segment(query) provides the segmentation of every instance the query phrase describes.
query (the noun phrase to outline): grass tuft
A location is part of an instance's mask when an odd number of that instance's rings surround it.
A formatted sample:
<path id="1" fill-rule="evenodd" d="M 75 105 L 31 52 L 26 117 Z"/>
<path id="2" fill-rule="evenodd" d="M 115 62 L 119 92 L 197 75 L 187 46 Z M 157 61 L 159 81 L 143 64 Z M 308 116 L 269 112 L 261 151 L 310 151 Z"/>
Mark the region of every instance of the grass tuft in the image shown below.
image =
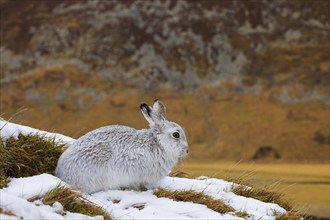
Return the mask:
<path id="1" fill-rule="evenodd" d="M 14 216 L 14 214 L 10 211 L 5 210 L 2 208 L 0 208 L 0 214 L 2 214 L 10 216 Z"/>
<path id="2" fill-rule="evenodd" d="M 65 211 L 81 213 L 90 216 L 102 215 L 104 218 L 104 220 L 111 220 L 111 218 L 108 213 L 105 212 L 102 208 L 95 205 L 85 200 L 80 192 L 74 191 L 64 186 L 59 185 L 46 193 L 44 197 L 42 198 L 42 202 L 47 205 L 52 205 L 56 202 L 57 202 L 61 203 Z"/>
<path id="3" fill-rule="evenodd" d="M 3 162 L 4 148 L 4 144 L 0 136 L 0 189 L 7 187 L 8 183 L 10 182 L 9 178 L 5 176 L 3 169 Z"/>
<path id="4" fill-rule="evenodd" d="M 53 205 L 55 202 L 59 202 L 64 206 L 62 207 L 66 207 L 74 201 L 81 196 L 81 193 L 77 191 L 74 191 L 64 186 L 59 185 L 57 186 L 46 193 L 42 199 L 42 202 L 46 205 Z"/>
<path id="5" fill-rule="evenodd" d="M 6 187 L 7 187 L 7 186 L 10 181 L 10 179 L 5 176 L 4 175 L 0 173 L 0 189 L 2 189 Z"/>
<path id="6" fill-rule="evenodd" d="M 243 218 L 247 218 L 251 216 L 245 211 L 240 211 L 235 213 L 237 217 Z"/>
<path id="7" fill-rule="evenodd" d="M 283 208 L 287 210 L 292 210 L 291 206 L 287 201 L 283 200 L 283 195 L 280 193 L 269 189 L 267 186 L 263 187 L 249 187 L 241 185 L 240 185 L 233 187 L 232 192 L 233 192 L 237 195 L 253 198 L 264 202 L 271 203 L 275 203 L 279 205 Z"/>
<path id="8" fill-rule="evenodd" d="M 0 172 L 6 177 L 26 177 L 40 174 L 45 173 L 54 174 L 54 170 L 55 170 L 58 159 L 62 153 L 64 145 L 56 144 L 54 139 L 47 139 L 37 135 L 25 135 L 19 134 L 17 139 L 11 137 L 4 143 L 0 136 Z"/>
<path id="9" fill-rule="evenodd" d="M 276 215 L 276 218 L 274 219 L 279 220 L 301 220 L 302 218 L 297 211 L 292 210 L 284 214 L 280 214 Z"/>
<path id="10" fill-rule="evenodd" d="M 216 200 L 207 195 L 203 193 L 197 192 L 193 190 L 181 190 L 172 192 L 164 189 L 158 189 L 153 193 L 158 197 L 163 197 L 171 199 L 175 201 L 180 201 L 197 203 L 205 205 L 209 208 L 221 214 L 234 211 L 234 209 L 226 204 L 220 200 Z"/>
<path id="11" fill-rule="evenodd" d="M 137 208 L 136 209 L 140 210 L 144 209 L 145 205 L 146 204 L 135 204 L 131 207 Z"/>
<path id="12" fill-rule="evenodd" d="M 2 168 L 0 166 L 0 189 L 7 187 L 8 183 L 10 182 L 10 178 L 6 177 L 4 173 Z M 0 147 L 0 152 L 1 150 L 1 145 Z"/>
<path id="13" fill-rule="evenodd" d="M 191 178 L 191 177 L 188 173 L 181 171 L 175 171 L 173 172 L 174 171 L 170 172 L 168 176 L 173 177 L 189 178 Z"/>

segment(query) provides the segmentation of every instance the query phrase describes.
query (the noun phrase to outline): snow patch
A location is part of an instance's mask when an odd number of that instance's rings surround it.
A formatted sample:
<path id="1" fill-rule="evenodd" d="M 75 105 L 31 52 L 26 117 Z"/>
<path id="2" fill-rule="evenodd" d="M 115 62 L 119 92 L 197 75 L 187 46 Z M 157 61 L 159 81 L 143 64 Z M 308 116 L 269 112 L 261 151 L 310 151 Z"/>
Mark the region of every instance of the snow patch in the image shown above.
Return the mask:
<path id="1" fill-rule="evenodd" d="M 55 138 L 56 143 L 70 143 L 74 141 L 75 139 L 56 133 L 52 133 L 22 125 L 20 125 L 3 120 L 5 119 L 0 118 L 0 135 L 1 137 L 4 141 L 13 136 L 13 137 L 17 138 L 20 133 L 24 135 L 39 135 L 46 138 Z"/>

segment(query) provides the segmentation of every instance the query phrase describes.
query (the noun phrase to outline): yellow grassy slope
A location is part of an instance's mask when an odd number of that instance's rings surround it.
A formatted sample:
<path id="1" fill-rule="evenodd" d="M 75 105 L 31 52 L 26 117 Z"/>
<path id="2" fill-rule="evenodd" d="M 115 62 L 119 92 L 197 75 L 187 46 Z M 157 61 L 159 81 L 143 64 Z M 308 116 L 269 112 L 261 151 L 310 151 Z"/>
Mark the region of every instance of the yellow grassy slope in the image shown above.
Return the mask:
<path id="1" fill-rule="evenodd" d="M 201 90 L 191 93 L 176 93 L 172 91 L 157 91 L 145 92 L 133 89 L 129 90 L 122 88 L 109 93 L 104 100 L 98 101 L 86 110 L 70 111 L 51 104 L 45 109 L 34 104 L 25 105 L 28 110 L 14 118 L 14 122 L 18 122 L 42 129 L 60 132 L 76 138 L 91 130 L 101 126 L 113 124 L 121 124 L 139 128 L 148 127 L 139 109 L 139 104 L 145 102 L 151 104 L 155 98 L 161 99 L 167 106 L 169 119 L 177 122 L 185 128 L 190 146 L 190 157 L 194 159 L 204 159 L 250 160 L 260 146 L 270 146 L 277 150 L 282 157 L 278 161 L 295 162 L 328 162 L 329 145 L 317 143 L 314 138 L 316 132 L 320 132 L 325 135 L 329 135 L 329 111 L 327 106 L 318 102 L 310 102 L 303 104 L 284 104 L 271 99 L 269 94 L 265 93 L 259 96 L 246 94 L 232 95 L 221 95 L 215 89 Z M 14 114 L 18 107 L 2 108 L 3 115 L 5 119 Z"/>

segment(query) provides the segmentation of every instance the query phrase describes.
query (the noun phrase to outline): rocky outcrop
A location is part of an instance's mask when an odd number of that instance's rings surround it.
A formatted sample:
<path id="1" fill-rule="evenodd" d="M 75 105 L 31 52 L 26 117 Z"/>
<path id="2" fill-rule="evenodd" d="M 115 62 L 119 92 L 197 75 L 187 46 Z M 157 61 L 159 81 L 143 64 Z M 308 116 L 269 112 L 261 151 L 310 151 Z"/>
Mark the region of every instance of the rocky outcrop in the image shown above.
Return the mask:
<path id="1" fill-rule="evenodd" d="M 162 88 L 189 90 L 202 86 L 213 86 L 226 92 L 249 92 L 258 93 L 269 88 L 274 88 L 274 98 L 286 102 L 298 102 L 312 100 L 318 100 L 329 103 L 327 92 L 322 88 L 329 87 L 329 31 L 330 25 L 329 2 L 325 0 L 309 1 L 234 1 L 230 0 L 216 1 L 85 1 L 18 1 L 2 0 L 0 3 L 2 15 L 1 24 L 1 85 L 9 83 L 21 76 L 40 67 L 48 66 L 73 66 L 81 71 L 83 77 L 88 74 L 112 80 L 122 81 L 143 89 Z"/>

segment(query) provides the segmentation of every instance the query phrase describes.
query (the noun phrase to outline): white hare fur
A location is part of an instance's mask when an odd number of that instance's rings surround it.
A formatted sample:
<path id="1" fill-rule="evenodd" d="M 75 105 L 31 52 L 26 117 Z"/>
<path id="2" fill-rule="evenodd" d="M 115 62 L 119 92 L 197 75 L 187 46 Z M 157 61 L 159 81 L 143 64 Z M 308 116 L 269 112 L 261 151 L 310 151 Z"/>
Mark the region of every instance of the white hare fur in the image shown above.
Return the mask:
<path id="1" fill-rule="evenodd" d="M 141 190 L 152 187 L 153 184 L 165 176 L 177 162 L 179 158 L 186 156 L 188 151 L 188 145 L 184 131 L 181 126 L 166 119 L 165 108 L 157 99 L 152 107 L 145 104 L 139 105 L 144 116 L 149 123 L 150 128 L 139 130 L 125 126 L 117 125 L 102 127 L 92 131 L 84 135 L 71 144 L 65 152 L 61 155 L 56 168 L 55 175 L 72 186 L 88 193 L 111 189 L 128 189 Z"/>

